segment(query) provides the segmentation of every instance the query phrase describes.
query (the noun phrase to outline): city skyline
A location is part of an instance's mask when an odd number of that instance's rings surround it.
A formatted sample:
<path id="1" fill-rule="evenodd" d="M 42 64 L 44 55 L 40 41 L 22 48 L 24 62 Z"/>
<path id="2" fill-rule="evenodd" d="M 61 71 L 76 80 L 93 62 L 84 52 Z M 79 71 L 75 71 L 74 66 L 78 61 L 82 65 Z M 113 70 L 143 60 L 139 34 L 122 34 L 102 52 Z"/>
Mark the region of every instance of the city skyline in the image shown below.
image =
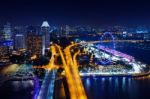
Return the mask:
<path id="1" fill-rule="evenodd" d="M 150 52 L 150 15 L 149 11 L 150 7 L 150 1 L 142 0 L 10 0 L 0 1 L 0 78 L 0 97 L 3 99 L 144 99 L 149 99 L 150 97 Z"/>
<path id="2" fill-rule="evenodd" d="M 96 0 L 80 0 L 72 1 L 66 0 L 62 1 L 58 0 L 52 1 L 44 0 L 40 1 L 30 0 L 25 0 L 21 1 L 17 0 L 10 1 L 6 0 L 7 1 L 1 1 L 0 12 L 1 10 L 0 20 L 1 18 L 0 22 L 4 24 L 4 23 L 8 21 L 14 24 L 19 25 L 33 24 L 33 25 L 37 24 L 41 24 L 42 21 L 46 20 L 50 22 L 50 24 L 55 25 L 62 25 L 66 24 L 73 25 L 91 25 L 95 26 L 116 25 L 149 25 L 150 23 L 150 18 L 149 20 L 150 13 L 149 15 L 148 10 L 150 7 L 150 2 L 145 0 L 141 2 L 141 0 L 135 0 L 129 1 L 131 0 L 125 0 L 121 1 L 117 0 L 109 1 L 111 0 L 100 0 L 102 1 Z"/>

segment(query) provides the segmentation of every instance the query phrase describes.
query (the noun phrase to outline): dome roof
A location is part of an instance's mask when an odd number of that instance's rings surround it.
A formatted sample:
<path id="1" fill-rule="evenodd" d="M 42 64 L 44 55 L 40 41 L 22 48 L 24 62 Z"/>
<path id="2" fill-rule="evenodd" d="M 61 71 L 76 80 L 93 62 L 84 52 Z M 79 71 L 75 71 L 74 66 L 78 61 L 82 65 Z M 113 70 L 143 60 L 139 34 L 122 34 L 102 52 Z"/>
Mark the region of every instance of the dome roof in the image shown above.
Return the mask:
<path id="1" fill-rule="evenodd" d="M 43 21 L 41 28 L 42 27 L 50 27 L 47 21 Z"/>

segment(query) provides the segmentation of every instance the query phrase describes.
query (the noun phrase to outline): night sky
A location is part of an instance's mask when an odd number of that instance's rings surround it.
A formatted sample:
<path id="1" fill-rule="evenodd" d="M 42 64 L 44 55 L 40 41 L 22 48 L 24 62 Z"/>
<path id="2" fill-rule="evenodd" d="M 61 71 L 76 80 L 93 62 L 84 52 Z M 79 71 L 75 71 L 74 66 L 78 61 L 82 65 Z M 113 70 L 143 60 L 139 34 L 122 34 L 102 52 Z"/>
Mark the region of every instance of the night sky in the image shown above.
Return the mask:
<path id="1" fill-rule="evenodd" d="M 33 24 L 33 25 L 37 24 L 41 24 L 42 21 L 47 20 L 48 20 L 51 25 L 66 25 L 64 24 L 73 25 L 91 25 L 95 26 L 108 25 L 149 25 L 150 23 L 150 1 L 148 0 L 96 0 L 1 0 L 0 3 L 0 23 L 10 22 L 13 24 L 21 25 L 24 24 Z"/>

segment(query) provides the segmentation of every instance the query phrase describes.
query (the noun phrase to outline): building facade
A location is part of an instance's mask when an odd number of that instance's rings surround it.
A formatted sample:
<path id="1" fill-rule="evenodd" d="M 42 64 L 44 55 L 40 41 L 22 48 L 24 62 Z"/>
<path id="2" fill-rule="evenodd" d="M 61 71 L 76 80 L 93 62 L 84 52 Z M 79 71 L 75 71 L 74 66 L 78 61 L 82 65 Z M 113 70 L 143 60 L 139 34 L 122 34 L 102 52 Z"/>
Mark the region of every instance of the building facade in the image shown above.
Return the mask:
<path id="1" fill-rule="evenodd" d="M 48 47 L 49 49 L 50 43 L 50 27 L 47 21 L 44 21 L 42 24 L 41 28 L 42 40 L 43 40 L 42 43 L 42 53 L 44 56 L 45 52 L 45 51 Z"/>
<path id="2" fill-rule="evenodd" d="M 18 50 L 19 49 L 24 49 L 25 47 L 25 38 L 23 34 L 16 34 L 15 37 L 14 41 L 15 45 L 14 48 Z"/>
<path id="3" fill-rule="evenodd" d="M 27 49 L 31 54 L 36 55 L 34 54 L 39 55 L 43 54 L 42 53 L 42 40 L 43 42 L 42 37 L 41 35 L 31 35 L 33 36 L 29 35 L 28 35 L 26 39 L 26 43 Z"/>

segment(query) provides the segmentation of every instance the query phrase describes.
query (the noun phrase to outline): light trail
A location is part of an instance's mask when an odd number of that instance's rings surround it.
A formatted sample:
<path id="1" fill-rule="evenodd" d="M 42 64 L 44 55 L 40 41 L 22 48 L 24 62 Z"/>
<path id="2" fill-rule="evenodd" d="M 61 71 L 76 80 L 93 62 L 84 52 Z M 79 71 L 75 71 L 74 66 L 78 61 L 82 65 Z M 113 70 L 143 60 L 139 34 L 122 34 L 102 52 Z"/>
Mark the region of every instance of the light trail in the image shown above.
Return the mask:
<path id="1" fill-rule="evenodd" d="M 60 46 L 56 45 L 57 49 L 58 48 L 60 55 L 61 56 L 64 67 L 66 76 L 67 83 L 69 87 L 70 97 L 72 99 L 78 99 L 76 92 L 75 88 L 76 90 L 74 83 L 74 81 L 73 81 L 71 73 L 68 67 L 63 54 Z"/>
<path id="2" fill-rule="evenodd" d="M 75 80 L 78 86 L 79 84 L 80 86 L 76 88 L 78 88 L 79 98 L 80 99 L 87 99 L 86 93 L 85 93 L 83 85 L 80 77 L 78 68 L 77 59 L 76 58 L 78 57 L 76 56 L 80 54 L 80 51 L 79 51 L 75 53 L 73 57 L 73 61 L 74 65 L 73 66 L 73 70 L 75 77 L 76 80 Z"/>
<path id="3" fill-rule="evenodd" d="M 52 45 L 50 49 L 51 49 L 52 55 L 49 61 L 48 65 L 44 66 L 33 66 L 33 68 L 38 69 L 38 68 L 42 68 L 46 70 L 50 70 L 49 71 L 58 67 L 58 66 L 54 64 L 55 59 L 54 55 L 55 57 L 57 55 L 55 46 Z"/>
<path id="4" fill-rule="evenodd" d="M 52 71 L 51 77 L 51 81 L 48 87 L 47 98 L 45 99 L 53 99 L 54 87 L 55 81 L 57 70 L 52 70 L 51 73 Z"/>
<path id="5" fill-rule="evenodd" d="M 55 46 L 52 45 L 50 49 L 51 49 L 52 55 L 50 59 L 49 64 L 46 66 L 39 67 L 42 68 L 43 68 L 47 70 L 45 76 L 44 80 L 43 80 L 41 88 L 37 99 L 53 99 L 54 85 L 56 75 L 57 71 L 52 69 L 55 69 L 54 61 L 55 61 L 56 50 Z M 34 68 L 39 68 L 37 67 L 35 66 Z"/>
<path id="6" fill-rule="evenodd" d="M 72 47 L 76 46 L 78 44 L 71 44 L 73 45 L 68 45 L 70 46 L 66 47 L 64 51 L 66 56 L 66 60 L 69 68 L 72 75 L 73 81 L 74 79 L 74 84 L 76 87 L 76 94 L 78 95 L 78 99 L 87 99 L 87 97 L 85 93 L 81 79 L 79 74 L 78 67 L 76 59 L 77 55 L 81 52 L 79 50 L 76 54 L 75 52 L 74 56 L 72 60 L 71 52 L 70 52 Z"/>
<path id="7" fill-rule="evenodd" d="M 91 44 L 103 42 L 113 42 L 111 41 L 106 40 L 104 41 L 93 41 L 87 42 L 77 43 L 67 46 L 64 51 L 64 53 L 63 55 L 63 51 L 62 51 L 60 46 L 56 45 L 56 46 L 58 49 L 64 66 L 66 77 L 67 83 L 69 88 L 70 96 L 71 99 L 87 99 L 87 97 L 85 93 L 83 85 L 79 74 L 77 62 L 76 58 L 77 56 L 80 52 L 78 50 L 78 52 L 74 54 L 73 59 L 72 58 L 71 52 L 70 51 L 72 50 L 69 50 L 73 47 L 80 45 L 87 44 Z M 43 68 L 49 71 L 50 71 L 56 67 L 54 64 L 55 57 L 54 56 L 56 55 L 56 51 L 55 46 L 51 46 L 52 56 L 48 65 L 47 66 L 43 66 L 40 68 Z M 143 42 L 143 40 L 114 40 L 117 42 Z M 48 97 L 52 95 L 50 94 L 52 93 L 48 94 Z M 55 83 L 50 83 L 54 86 L 53 84 Z M 50 86 L 49 88 L 54 88 Z M 52 91 L 48 90 L 48 92 L 50 92 Z M 65 58 L 64 56 L 65 53 Z M 34 68 L 36 68 L 35 66 Z"/>
<path id="8" fill-rule="evenodd" d="M 113 40 L 104 40 L 102 41 L 94 41 L 82 42 L 74 44 L 74 46 L 79 45 L 88 44 L 92 44 L 104 42 L 104 43 L 107 42 L 105 43 L 109 42 L 113 42 Z M 145 42 L 145 40 L 115 40 L 115 42 L 133 42 L 131 43 L 140 42 Z M 150 42 L 150 40 L 147 40 L 147 42 Z"/>
<path id="9" fill-rule="evenodd" d="M 50 72 L 48 69 L 45 75 L 44 80 L 43 80 L 41 88 L 38 96 L 37 99 L 53 99 L 54 85 L 56 75 L 57 71 L 55 70 L 51 70 Z"/>

